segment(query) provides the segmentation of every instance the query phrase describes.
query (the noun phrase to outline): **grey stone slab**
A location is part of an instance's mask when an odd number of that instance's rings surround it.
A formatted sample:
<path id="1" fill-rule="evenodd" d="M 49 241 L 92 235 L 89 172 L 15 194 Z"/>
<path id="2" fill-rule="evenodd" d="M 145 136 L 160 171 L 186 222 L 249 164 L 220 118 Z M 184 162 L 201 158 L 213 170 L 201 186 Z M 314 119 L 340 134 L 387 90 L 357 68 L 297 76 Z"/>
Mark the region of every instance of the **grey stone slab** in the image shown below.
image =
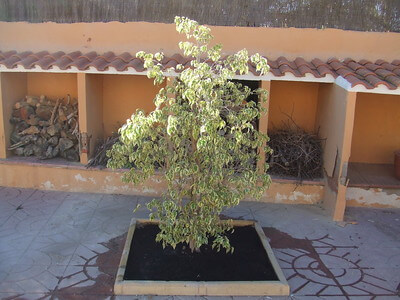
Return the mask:
<path id="1" fill-rule="evenodd" d="M 58 191 L 54 191 L 36 190 L 27 200 L 24 204 L 27 206 L 33 205 L 31 204 L 37 205 L 41 203 L 45 203 L 48 205 L 55 204 L 59 204 L 64 201 L 69 194 L 64 192 Z"/>
<path id="2" fill-rule="evenodd" d="M 19 233 L 9 235 L 1 237 L 0 249 L 0 253 L 7 252 L 16 252 L 25 251 L 30 245 L 36 236 L 32 235 L 28 235 L 24 236 L 23 234 Z"/>
<path id="3" fill-rule="evenodd" d="M 95 283 L 95 279 L 85 272 L 81 266 L 68 266 L 64 273 L 63 277 L 58 286 L 59 291 L 60 290 L 75 287 L 89 287 L 94 285 Z"/>
<path id="4" fill-rule="evenodd" d="M 38 190 L 30 189 L 24 189 L 16 188 L 6 187 L 1 190 L 0 191 L 0 197 L 1 201 L 5 201 L 14 206 L 15 207 L 22 203 L 35 193 Z"/>
<path id="5" fill-rule="evenodd" d="M 23 294 L 14 293 L 10 292 L 12 293 L 1 292 L 0 290 L 0 299 L 3 300 L 15 299 L 15 298 L 23 296 L 21 295 Z"/>
<path id="6" fill-rule="evenodd" d="M 20 287 L 17 283 L 18 282 L 10 282 L 4 281 L 0 283 L 0 292 L 4 293 L 17 294 L 23 294 L 25 293 L 24 289 Z"/>
<path id="7" fill-rule="evenodd" d="M 3 282 L 6 277 L 8 276 L 8 272 L 4 270 L 0 270 L 0 282 Z"/>
<path id="8" fill-rule="evenodd" d="M 69 265 L 76 266 L 81 266 L 86 265 L 93 266 L 96 264 L 96 260 L 99 252 L 102 251 L 107 251 L 103 245 L 95 243 L 95 247 L 92 246 L 92 244 L 84 243 L 85 244 L 80 244 L 74 253 L 69 264 Z M 105 249 L 99 249 L 99 246 L 103 248 Z"/>
<path id="9" fill-rule="evenodd" d="M 19 250 L 11 250 L 13 251 L 8 251 L 0 253 L 0 271 L 3 272 L 7 273 L 17 264 L 24 252 L 25 251 Z"/>
<path id="10" fill-rule="evenodd" d="M 126 209 L 118 214 L 118 211 L 114 210 L 107 209 L 107 211 L 100 213 L 97 210 L 91 222 L 88 227 L 88 232 L 94 232 L 92 233 L 100 232 L 106 235 L 114 237 L 122 234 L 126 233 L 132 218 L 136 215 L 130 210 Z M 110 214 L 106 213 L 109 212 Z"/>
<path id="11" fill-rule="evenodd" d="M 132 218 L 148 218 L 147 204 L 153 197 L 54 192 L 6 188 L 0 188 L 0 296 L 21 294 L 28 295 L 51 295 L 53 299 L 67 299 L 72 295 L 78 299 L 110 299 L 114 275 L 119 259 L 114 257 L 119 246 L 109 242 L 117 240 L 123 244 L 125 234 Z M 262 299 L 345 299 L 344 290 L 351 299 L 372 299 L 390 299 L 396 296 L 399 283 L 400 253 L 400 232 L 400 210 L 351 208 L 346 211 L 346 220 L 355 224 L 333 222 L 325 210 L 317 205 L 287 205 L 245 201 L 238 206 L 223 212 L 229 217 L 241 219 L 256 219 L 265 230 L 281 267 L 290 284 L 293 295 L 286 297 L 233 297 L 131 296 L 115 297 L 115 299 L 169 299 L 173 300 L 214 299 L 256 300 Z M 97 257 L 110 255 L 102 265 L 99 270 Z M 134 213 L 132 212 L 138 203 L 142 206 Z M 108 267 L 109 273 L 103 273 Z"/>
<path id="12" fill-rule="evenodd" d="M 84 213 L 79 213 L 75 214 L 69 211 L 63 212 L 59 211 L 58 213 L 54 214 L 42 228 L 39 234 L 41 236 L 51 236 L 64 233 L 70 233 L 74 235 L 80 232 L 84 232 L 87 228 L 90 221 L 93 216 L 93 211 L 88 212 Z"/>
<path id="13" fill-rule="evenodd" d="M 9 300 L 46 300 L 51 298 L 52 297 L 45 293 L 25 293 L 21 294 L 17 293 L 7 293 L 9 294 L 0 293 L 0 299 Z"/>
<path id="14" fill-rule="evenodd" d="M 36 236 L 38 233 L 45 225 L 48 221 L 48 216 L 28 216 L 17 211 L 13 216 L 10 217 L 7 221 L 0 229 L 0 235 L 3 236 L 7 231 L 15 236 L 21 236 L 25 237 L 32 236 Z"/>
<path id="15" fill-rule="evenodd" d="M 118 195 L 112 194 L 110 195 L 103 195 L 102 199 L 99 201 L 98 206 L 99 209 L 110 207 L 127 207 L 131 206 L 134 207 L 138 204 L 139 200 L 139 196 L 125 195 Z M 149 199 L 145 199 L 146 202 Z M 143 200 L 140 201 L 143 202 Z"/>
<path id="16" fill-rule="evenodd" d="M 227 209 L 222 212 L 223 215 L 229 218 L 243 220 L 253 220 L 254 218 L 254 216 L 252 210 L 249 208 L 241 206 L 237 207 L 235 207 Z"/>
<path id="17" fill-rule="evenodd" d="M 133 204 L 129 204 L 122 206 L 114 206 L 112 205 L 96 209 L 94 216 L 102 219 L 102 220 L 110 218 L 127 218 L 132 217 L 134 209 L 135 209 L 136 205 L 135 203 L 131 203 Z M 138 211 L 145 211 L 142 206 Z"/>
<path id="18" fill-rule="evenodd" d="M 0 216 L 3 217 L 8 217 L 13 213 L 16 211 L 16 208 L 19 207 L 12 204 L 7 202 L 6 200 L 2 199 L 0 201 Z"/>

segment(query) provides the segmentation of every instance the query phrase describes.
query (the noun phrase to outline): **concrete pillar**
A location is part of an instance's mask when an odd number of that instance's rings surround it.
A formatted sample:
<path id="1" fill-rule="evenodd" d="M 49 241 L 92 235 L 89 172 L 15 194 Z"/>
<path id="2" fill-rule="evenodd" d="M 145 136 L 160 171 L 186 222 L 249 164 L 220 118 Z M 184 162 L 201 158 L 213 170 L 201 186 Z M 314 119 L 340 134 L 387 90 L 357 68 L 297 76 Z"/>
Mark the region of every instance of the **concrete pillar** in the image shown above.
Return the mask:
<path id="1" fill-rule="evenodd" d="M 104 138 L 103 133 L 104 132 L 103 125 L 103 77 L 99 74 L 93 74 L 77 73 L 78 87 L 78 98 L 79 120 L 79 125 L 81 137 L 81 142 L 86 139 L 89 140 L 88 148 L 81 151 L 80 160 L 81 164 L 87 164 L 89 160 L 93 155 L 95 146 L 98 140 Z"/>
<path id="2" fill-rule="evenodd" d="M 319 128 L 320 137 L 326 139 L 324 145 L 324 168 L 326 177 L 325 182 L 325 188 L 323 204 L 331 213 L 333 220 L 338 221 L 343 220 L 346 204 L 345 196 L 347 187 L 347 168 L 350 155 L 353 129 L 356 99 L 356 93 L 348 91 L 334 84 L 321 84 L 319 91 L 319 96 L 316 127 Z"/>

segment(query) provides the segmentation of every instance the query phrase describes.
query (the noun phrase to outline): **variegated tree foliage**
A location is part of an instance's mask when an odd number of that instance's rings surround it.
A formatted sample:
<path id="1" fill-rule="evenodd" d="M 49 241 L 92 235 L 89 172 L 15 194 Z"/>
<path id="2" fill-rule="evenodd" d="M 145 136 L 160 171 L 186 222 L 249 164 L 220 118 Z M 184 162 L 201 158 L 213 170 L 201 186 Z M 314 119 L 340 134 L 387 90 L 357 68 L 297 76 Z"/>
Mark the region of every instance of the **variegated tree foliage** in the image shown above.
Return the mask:
<path id="1" fill-rule="evenodd" d="M 179 243 L 187 243 L 192 251 L 197 250 L 211 239 L 218 252 L 223 247 L 227 252 L 233 250 L 225 233 L 232 228 L 232 220 L 221 221 L 219 216 L 224 209 L 238 205 L 240 200 L 247 196 L 256 198 L 261 196 L 270 183 L 269 175 L 258 173 L 254 165 L 258 158 L 258 149 L 264 145 L 268 137 L 255 129 L 254 122 L 262 113 L 261 102 L 266 101 L 266 92 L 261 89 L 253 92 L 247 87 L 230 81 L 236 74 L 247 75 L 249 59 L 262 75 L 268 72 L 267 60 L 258 54 L 249 57 L 248 52 L 244 49 L 224 59 L 221 58 L 221 45 L 209 45 L 213 38 L 209 28 L 184 17 L 175 17 L 177 31 L 186 35 L 187 41 L 180 42 L 179 46 L 185 56 L 193 57 L 190 69 L 179 65 L 166 73 L 176 72 L 178 76 L 164 88 L 161 88 L 154 100 L 156 109 L 148 114 L 137 110 L 120 130 L 120 143 L 115 144 L 108 154 L 111 158 L 107 166 L 114 168 L 121 168 L 128 165 L 135 165 L 123 175 L 123 181 L 139 184 L 154 174 L 158 166 L 163 173 L 168 184 L 168 189 L 162 199 L 154 199 L 147 207 L 152 211 L 151 218 L 160 220 L 160 232 L 157 236 L 157 241 L 161 241 L 164 247 L 168 245 L 174 247 Z M 154 54 L 139 52 L 136 57 L 142 58 L 149 77 L 154 79 L 155 84 L 160 84 L 168 80 L 162 70 L 163 53 Z M 245 101 L 253 93 L 257 93 L 261 99 L 258 103 Z"/>

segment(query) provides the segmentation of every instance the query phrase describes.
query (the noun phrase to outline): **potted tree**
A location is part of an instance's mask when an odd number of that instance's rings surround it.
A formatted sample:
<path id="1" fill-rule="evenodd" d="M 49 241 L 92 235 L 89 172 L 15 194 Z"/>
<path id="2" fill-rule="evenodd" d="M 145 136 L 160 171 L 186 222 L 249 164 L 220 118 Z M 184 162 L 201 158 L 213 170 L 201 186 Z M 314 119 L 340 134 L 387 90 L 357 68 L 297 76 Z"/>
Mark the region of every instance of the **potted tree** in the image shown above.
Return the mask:
<path id="1" fill-rule="evenodd" d="M 154 100 L 156 109 L 148 114 L 138 109 L 120 130 L 120 142 L 115 144 L 108 154 L 110 158 L 108 166 L 112 168 L 122 168 L 128 165 L 132 166 L 123 176 L 123 181 L 138 184 L 153 175 L 158 168 L 162 172 L 169 187 L 162 198 L 152 200 L 148 205 L 151 220 L 157 223 L 156 241 L 166 249 L 178 249 L 177 254 L 200 255 L 205 247 L 231 255 L 236 252 L 229 239 L 235 226 L 249 223 L 238 224 L 231 220 L 221 220 L 220 215 L 225 208 L 236 206 L 246 196 L 259 198 L 270 183 L 270 177 L 264 172 L 257 172 L 256 166 L 259 150 L 267 141 L 267 136 L 256 129 L 253 122 L 263 113 L 261 102 L 266 101 L 266 91 L 260 89 L 253 91 L 247 87 L 230 80 L 237 74 L 244 75 L 249 72 L 249 63 L 253 64 L 261 75 L 268 73 L 267 60 L 257 53 L 249 57 L 246 49 L 221 59 L 221 45 L 210 45 L 213 38 L 209 28 L 184 17 L 175 17 L 176 30 L 188 39 L 178 44 L 184 55 L 191 58 L 190 67 L 185 68 L 179 64 L 174 68 L 167 70 L 169 74 L 176 73 L 174 80 L 166 77 L 162 66 L 163 54 L 138 52 L 137 57 L 143 59 L 149 77 L 157 84 L 170 80 L 165 87 L 161 88 Z M 190 284 L 171 283 L 168 278 L 158 282 L 149 289 L 149 278 L 139 278 L 135 281 L 127 277 L 126 268 L 132 261 L 127 252 L 133 249 L 132 236 L 138 225 L 135 219 L 130 229 L 114 291 L 119 293 L 184 294 L 221 294 L 209 286 L 202 293 L 192 279 L 193 289 L 187 288 Z M 253 289 L 247 290 L 239 287 L 238 291 L 224 291 L 230 294 L 265 294 L 269 292 Z M 289 293 L 286 281 L 277 289 L 273 289 L 272 293 Z M 253 92 L 259 96 L 260 102 L 246 101 Z M 283 276 L 280 270 L 274 272 L 278 273 L 275 285 Z M 259 245 L 267 243 L 265 238 Z"/>

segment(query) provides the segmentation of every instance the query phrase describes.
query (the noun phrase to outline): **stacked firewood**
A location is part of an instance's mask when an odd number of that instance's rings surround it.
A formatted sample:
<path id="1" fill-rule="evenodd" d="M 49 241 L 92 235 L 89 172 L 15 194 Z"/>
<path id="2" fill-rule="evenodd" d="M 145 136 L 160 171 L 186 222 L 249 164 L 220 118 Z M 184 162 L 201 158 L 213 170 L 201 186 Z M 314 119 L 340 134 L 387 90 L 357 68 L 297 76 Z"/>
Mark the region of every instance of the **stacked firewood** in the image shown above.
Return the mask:
<path id="1" fill-rule="evenodd" d="M 295 177 L 299 180 L 308 179 L 313 179 L 322 177 L 322 169 L 323 155 L 321 141 L 317 134 L 308 133 L 300 129 L 294 130 L 278 130 L 273 132 L 269 135 L 270 139 L 268 145 L 273 151 L 271 154 L 267 155 L 267 161 L 270 167 L 268 172 L 273 175 Z"/>
<path id="2" fill-rule="evenodd" d="M 43 159 L 47 159 L 57 157 L 62 157 L 71 161 L 79 161 L 79 141 L 78 112 L 78 103 L 68 95 L 66 99 L 51 100 L 42 95 L 41 97 L 28 96 L 15 103 L 10 121 L 14 126 L 10 139 L 11 143 L 9 149 L 19 156 L 35 156 Z"/>

